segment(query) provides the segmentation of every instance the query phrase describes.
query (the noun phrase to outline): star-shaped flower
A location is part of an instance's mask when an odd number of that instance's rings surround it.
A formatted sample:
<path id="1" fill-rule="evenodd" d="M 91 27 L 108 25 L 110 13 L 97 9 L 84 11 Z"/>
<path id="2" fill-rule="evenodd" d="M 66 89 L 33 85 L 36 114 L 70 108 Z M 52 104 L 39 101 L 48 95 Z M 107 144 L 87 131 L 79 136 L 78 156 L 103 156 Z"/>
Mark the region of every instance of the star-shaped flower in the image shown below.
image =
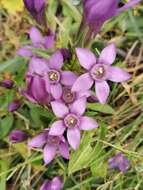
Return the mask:
<path id="1" fill-rule="evenodd" d="M 115 60 L 116 56 L 116 49 L 114 44 L 110 44 L 110 45 L 103 49 L 98 60 L 92 52 L 86 49 L 81 48 L 77 48 L 76 50 L 77 56 L 81 65 L 85 68 L 87 72 L 79 77 L 74 84 L 72 88 L 73 93 L 74 92 L 79 91 L 84 91 L 90 89 L 95 83 L 95 87 L 96 95 L 100 103 L 105 104 L 108 97 L 110 90 L 107 80 L 109 80 L 115 82 L 122 82 L 127 80 L 131 77 L 129 73 L 118 67 L 112 66 L 111 66 Z"/>
<path id="2" fill-rule="evenodd" d="M 80 130 L 89 130 L 97 128 L 98 126 L 97 122 L 93 119 L 89 117 L 83 115 L 86 109 L 86 99 L 87 98 L 83 97 L 74 102 L 70 107 L 70 108 L 65 105 L 64 103 L 56 101 L 52 102 L 51 103 L 52 109 L 54 113 L 60 120 L 57 121 L 52 124 L 49 134 L 52 135 L 61 135 L 63 134 L 66 129 L 67 131 L 67 138 L 69 143 L 72 147 L 72 148 L 76 150 L 78 148 L 80 141 Z"/>

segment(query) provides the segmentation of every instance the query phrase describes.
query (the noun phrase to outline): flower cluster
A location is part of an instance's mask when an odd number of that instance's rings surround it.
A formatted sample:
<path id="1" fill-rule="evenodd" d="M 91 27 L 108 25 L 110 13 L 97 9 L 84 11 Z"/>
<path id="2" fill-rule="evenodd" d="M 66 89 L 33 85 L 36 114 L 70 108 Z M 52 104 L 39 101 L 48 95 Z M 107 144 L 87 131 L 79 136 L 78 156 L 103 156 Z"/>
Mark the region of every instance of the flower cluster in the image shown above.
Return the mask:
<path id="1" fill-rule="evenodd" d="M 65 69 L 65 65 L 72 57 L 71 51 L 65 48 L 57 49 L 55 46 L 56 36 L 49 28 L 45 36 L 37 27 L 32 27 L 29 32 L 29 35 L 32 43 L 23 47 L 18 50 L 18 55 L 29 58 L 28 70 L 25 77 L 26 84 L 26 88 L 20 89 L 20 93 L 31 102 L 43 106 L 48 107 L 56 117 L 56 121 L 50 124 L 50 127 L 45 129 L 30 141 L 28 143 L 29 148 L 39 148 L 43 150 L 43 155 L 45 164 L 51 163 L 56 155 L 60 155 L 65 159 L 70 159 L 70 152 L 69 145 L 76 151 L 80 145 L 81 131 L 93 130 L 99 127 L 96 120 L 86 115 L 87 102 L 92 98 L 92 101 L 97 101 L 102 104 L 104 104 L 108 101 L 108 97 L 110 92 L 110 87 L 107 81 L 118 83 L 126 81 L 130 79 L 131 75 L 121 68 L 111 65 L 115 62 L 116 56 L 116 49 L 115 44 L 108 44 L 101 52 L 98 58 L 95 54 L 88 49 L 77 47 L 75 50 L 75 54 L 79 63 L 83 69 L 83 74 L 78 75 L 71 71 Z M 87 24 L 94 35 L 97 34 L 104 23 L 106 21 L 139 2 L 139 0 L 133 0 L 118 9 L 118 1 L 113 0 L 109 0 L 106 2 L 102 0 L 83 0 L 83 5 L 84 11 L 82 23 Z M 27 9 L 38 22 L 39 24 L 43 25 L 44 13 L 46 4 L 44 0 L 38 1 L 34 0 L 28 1 L 24 0 Z M 111 168 L 118 168 L 124 172 L 128 167 L 129 163 L 122 153 L 108 160 Z M 52 190 L 50 189 L 60 190 L 62 186 L 61 178 L 55 177 L 52 181 L 47 181 L 41 186 L 40 190 Z M 10 135 L 10 139 L 14 142 L 19 142 L 27 138 L 23 132 L 16 131 Z M 52 48 L 55 51 L 47 58 L 43 58 L 35 53 L 35 49 L 40 49 L 46 51 Z M 9 106 L 9 111 L 13 111 L 19 104 L 16 102 Z M 5 81 L 4 85 L 10 87 L 9 81 Z M 19 133 L 21 138 L 16 138 Z"/>
<path id="2" fill-rule="evenodd" d="M 37 103 L 46 106 L 51 107 L 54 113 L 59 120 L 54 122 L 49 130 L 49 135 L 57 138 L 64 134 L 65 131 L 67 131 L 67 137 L 68 141 L 72 148 L 76 150 L 78 148 L 80 141 L 80 130 L 90 130 L 98 127 L 98 123 L 91 118 L 84 115 L 86 108 L 87 98 L 91 95 L 91 91 L 88 89 L 81 89 L 79 85 L 79 91 L 75 92 L 72 89 L 79 79 L 80 78 L 70 71 L 66 71 L 62 69 L 64 64 L 64 59 L 62 54 L 60 50 L 56 50 L 49 59 L 40 58 L 35 55 L 30 58 L 28 69 L 26 76 L 27 89 L 21 89 L 21 93 L 30 101 L 33 103 Z M 37 141 L 39 146 L 45 141 L 40 136 L 32 140 Z M 44 160 L 47 160 L 46 155 L 47 157 L 54 154 L 53 153 L 47 152 L 44 157 Z M 34 142 L 29 146 L 32 147 L 37 147 Z M 57 146 L 57 141 L 53 141 Z M 45 163 L 50 163 L 46 161 Z M 46 137 L 49 139 L 49 136 Z M 51 148 L 51 152 L 53 151 Z"/>

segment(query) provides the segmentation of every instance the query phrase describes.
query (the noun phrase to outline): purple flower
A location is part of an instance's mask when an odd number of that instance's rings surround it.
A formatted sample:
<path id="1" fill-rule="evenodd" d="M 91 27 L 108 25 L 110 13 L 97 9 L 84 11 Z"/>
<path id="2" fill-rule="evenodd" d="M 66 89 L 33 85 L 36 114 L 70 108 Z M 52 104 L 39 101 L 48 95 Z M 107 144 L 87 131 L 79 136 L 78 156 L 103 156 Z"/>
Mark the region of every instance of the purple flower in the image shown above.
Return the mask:
<path id="1" fill-rule="evenodd" d="M 4 87 L 8 89 L 11 89 L 13 87 L 14 83 L 12 80 L 5 79 L 5 80 L 0 81 L 0 86 Z"/>
<path id="2" fill-rule="evenodd" d="M 62 90 L 62 94 L 59 100 L 57 101 L 60 101 L 69 106 L 75 102 L 77 100 L 82 97 L 83 97 L 87 98 L 91 96 L 92 92 L 88 90 L 88 91 L 73 92 L 72 91 L 70 86 L 64 86 Z"/>
<path id="3" fill-rule="evenodd" d="M 8 105 L 8 110 L 9 112 L 13 112 L 17 110 L 21 105 L 21 104 L 19 100 L 15 100 Z"/>
<path id="4" fill-rule="evenodd" d="M 72 147 L 72 148 L 76 150 L 78 148 L 80 141 L 80 130 L 89 130 L 97 128 L 98 126 L 97 122 L 91 118 L 83 115 L 86 109 L 86 99 L 84 96 L 73 103 L 70 107 L 70 108 L 61 102 L 55 101 L 51 102 L 51 104 L 54 114 L 61 119 L 57 121 L 52 124 L 50 130 L 49 134 L 52 135 L 62 135 L 67 128 L 67 138 L 69 143 Z"/>
<path id="5" fill-rule="evenodd" d="M 34 52 L 33 54 L 32 50 L 34 48 L 46 49 L 53 48 L 54 44 L 55 35 L 51 32 L 51 31 L 50 29 L 47 35 L 48 36 L 42 36 L 41 32 L 35 27 L 32 27 L 29 32 L 29 35 L 32 42 L 32 45 L 27 45 L 23 47 L 18 50 L 18 55 L 25 57 L 30 57 L 34 56 Z"/>
<path id="6" fill-rule="evenodd" d="M 96 95 L 100 103 L 105 104 L 108 97 L 110 90 L 109 86 L 106 80 L 109 80 L 115 82 L 122 82 L 127 80 L 132 76 L 126 72 L 122 69 L 118 67 L 112 66 L 110 65 L 115 61 L 116 55 L 116 51 L 115 46 L 114 44 L 110 44 L 110 45 L 103 49 L 101 53 L 99 58 L 97 59 L 93 53 L 86 49 L 81 48 L 77 48 L 76 50 L 77 56 L 81 65 L 87 70 L 87 72 L 79 77 L 74 84 L 72 88 L 72 91 L 84 91 L 90 89 L 95 82 L 95 87 Z"/>
<path id="7" fill-rule="evenodd" d="M 130 164 L 129 160 L 127 159 L 123 153 L 118 153 L 118 154 L 113 157 L 111 157 L 108 161 L 110 169 L 111 168 L 117 168 L 122 172 L 127 172 L 125 171 L 129 168 Z"/>
<path id="8" fill-rule="evenodd" d="M 104 22 L 117 15 L 125 10 L 130 8 L 131 7 L 132 7 L 141 1 L 142 0 L 131 0 L 123 6 L 119 8 L 118 6 L 119 2 L 118 0 L 107 0 L 109 1 L 101 0 L 83 0 L 84 14 L 84 19 L 85 23 L 86 21 L 92 31 L 95 33 L 93 34 L 97 34 L 104 23 Z"/>
<path id="9" fill-rule="evenodd" d="M 55 157 L 58 152 L 62 157 L 64 157 L 65 159 L 69 159 L 69 152 L 68 145 L 64 137 L 65 136 L 59 135 L 61 136 L 54 135 L 56 136 L 51 136 L 49 133 L 49 129 L 45 129 L 45 131 L 32 139 L 28 144 L 29 147 L 32 148 L 43 148 L 44 160 L 45 164 L 49 164 Z"/>
<path id="10" fill-rule="evenodd" d="M 51 180 L 50 181 L 48 180 L 44 182 L 40 189 L 41 190 L 61 190 L 61 189 L 63 185 L 61 178 L 62 177 L 56 176 L 58 177 L 55 177 Z"/>
<path id="11" fill-rule="evenodd" d="M 60 101 L 69 106 L 75 101 L 80 98 L 82 97 L 86 97 L 86 98 L 90 97 L 92 92 L 90 91 L 86 91 L 74 92 L 73 93 L 71 89 L 73 85 L 77 78 L 76 74 L 75 76 L 74 74 L 74 80 L 71 81 L 70 85 L 64 85 L 62 88 L 62 92 L 61 97 L 57 100 Z"/>
<path id="12" fill-rule="evenodd" d="M 13 130 L 9 135 L 9 141 L 13 143 L 19 143 L 27 139 L 28 137 L 27 133 L 23 132 L 25 131 L 17 130 Z"/>
<path id="13" fill-rule="evenodd" d="M 45 9 L 46 5 L 45 0 L 24 0 L 24 2 L 25 6 L 30 13 L 35 19 L 39 24 L 44 24 L 45 20 Z"/>
<path id="14" fill-rule="evenodd" d="M 26 97 L 29 101 L 33 103 L 37 103 L 42 105 L 46 105 L 48 106 L 51 100 L 51 95 L 47 92 L 46 87 L 46 83 L 44 79 L 42 77 L 38 75 L 32 76 L 33 75 L 28 75 L 26 79 L 27 83 L 27 89 L 25 90 L 22 89 L 21 92 L 22 95 Z"/>
<path id="15" fill-rule="evenodd" d="M 53 98 L 58 99 L 61 97 L 62 93 L 62 85 L 72 85 L 76 78 L 76 76 L 73 72 L 69 71 L 61 71 L 61 67 L 63 66 L 63 57 L 60 51 L 56 51 L 50 58 L 51 59 L 47 60 L 36 58 L 32 58 L 29 65 L 29 73 L 35 73 L 40 75 L 43 76 L 46 82 L 46 87 L 47 91 L 51 94 Z"/>

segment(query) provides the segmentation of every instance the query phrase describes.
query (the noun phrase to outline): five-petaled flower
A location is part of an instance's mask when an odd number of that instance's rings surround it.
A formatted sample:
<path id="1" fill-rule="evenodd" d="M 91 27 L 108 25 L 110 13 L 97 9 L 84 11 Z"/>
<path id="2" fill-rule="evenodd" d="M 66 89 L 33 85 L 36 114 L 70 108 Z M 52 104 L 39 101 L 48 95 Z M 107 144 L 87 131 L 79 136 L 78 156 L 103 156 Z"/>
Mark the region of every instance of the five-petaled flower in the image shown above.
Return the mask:
<path id="1" fill-rule="evenodd" d="M 63 57 L 60 51 L 58 50 L 47 60 L 34 57 L 31 60 L 29 65 L 29 69 L 28 73 L 31 74 L 35 74 L 39 75 L 43 77 L 46 83 L 46 86 L 47 92 L 51 94 L 53 98 L 58 99 L 61 97 L 62 93 L 62 85 L 72 85 L 75 81 L 77 77 L 76 76 L 73 72 L 69 71 L 62 71 L 61 69 L 63 65 L 64 61 L 63 62 Z"/>
<path id="2" fill-rule="evenodd" d="M 19 52 L 17 52 L 19 56 L 27 57 L 31 57 L 34 56 L 34 52 L 31 50 L 34 49 L 38 48 L 42 49 L 46 49 L 44 50 L 51 48 L 53 48 L 55 40 L 55 36 L 53 32 L 49 29 L 49 30 L 46 36 L 42 36 L 41 32 L 35 27 L 32 27 L 29 32 L 30 40 L 31 38 L 32 43 L 33 44 L 24 46 L 17 51 Z"/>
<path id="3" fill-rule="evenodd" d="M 28 146 L 31 148 L 43 148 L 44 160 L 45 164 L 49 164 L 55 157 L 58 152 L 63 158 L 68 159 L 69 159 L 69 150 L 68 145 L 64 137 L 64 136 L 61 135 L 57 136 L 56 135 L 54 136 L 49 134 L 49 129 L 45 129 L 43 133 L 40 134 L 35 137 L 30 141 L 29 140 Z"/>
<path id="4" fill-rule="evenodd" d="M 86 109 L 86 99 L 87 98 L 83 97 L 74 102 L 70 107 L 70 108 L 61 102 L 55 101 L 51 102 L 52 109 L 54 113 L 60 120 L 57 121 L 53 123 L 50 129 L 49 134 L 52 135 L 62 135 L 67 128 L 67 138 L 69 143 L 72 147 L 72 148 L 76 150 L 78 148 L 80 141 L 80 130 L 89 130 L 97 128 L 98 126 L 97 122 L 93 119 L 89 117 L 83 115 Z"/>
<path id="5" fill-rule="evenodd" d="M 69 106 L 75 102 L 77 100 L 82 97 L 85 97 L 86 99 L 91 96 L 92 96 L 92 91 L 86 90 L 88 91 L 73 92 L 71 89 L 72 85 L 71 87 L 69 86 L 64 86 L 62 90 L 62 95 L 58 101 L 60 101 L 67 105 L 68 106 Z"/>
<path id="6" fill-rule="evenodd" d="M 51 180 L 46 180 L 41 187 L 40 190 L 61 190 L 61 189 L 63 185 L 63 183 L 61 177 L 57 176 L 58 177 L 55 177 Z"/>
<path id="7" fill-rule="evenodd" d="M 62 89 L 62 93 L 60 99 L 57 100 L 60 101 L 67 105 L 68 106 L 70 106 L 75 101 L 82 97 L 86 97 L 87 98 L 91 96 L 92 96 L 93 92 L 88 90 L 85 91 L 75 92 L 72 91 L 72 87 L 74 83 L 78 77 L 75 75 L 75 80 L 72 80 L 70 85 L 64 85 Z"/>
<path id="8" fill-rule="evenodd" d="M 110 90 L 109 86 L 106 80 L 109 80 L 115 82 L 122 82 L 127 80 L 130 79 L 130 74 L 118 67 L 112 66 L 110 65 L 115 61 L 116 55 L 116 49 L 114 44 L 110 44 L 110 45 L 103 49 L 98 60 L 96 57 L 92 52 L 86 49 L 81 48 L 77 48 L 76 50 L 77 56 L 81 65 L 87 70 L 87 72 L 79 77 L 74 84 L 72 88 L 72 91 L 76 91 L 87 90 L 91 88 L 94 83 L 95 83 L 95 87 L 96 95 L 100 103 L 105 104 L 108 97 Z"/>
<path id="9" fill-rule="evenodd" d="M 119 153 L 113 157 L 111 157 L 108 161 L 110 169 L 111 168 L 117 168 L 122 172 L 126 172 L 130 165 L 130 163 L 128 159 L 126 158 L 124 154 L 120 152 L 121 153 Z"/>

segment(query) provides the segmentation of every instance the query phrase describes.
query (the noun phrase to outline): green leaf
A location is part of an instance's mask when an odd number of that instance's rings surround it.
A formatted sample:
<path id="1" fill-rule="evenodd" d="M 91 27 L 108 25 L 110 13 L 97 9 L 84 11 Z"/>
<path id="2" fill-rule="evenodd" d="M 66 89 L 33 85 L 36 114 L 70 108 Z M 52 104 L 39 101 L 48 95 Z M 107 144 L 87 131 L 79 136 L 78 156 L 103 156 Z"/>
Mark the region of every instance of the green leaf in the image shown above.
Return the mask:
<path id="1" fill-rule="evenodd" d="M 6 136 L 7 136 L 13 124 L 14 119 L 12 115 L 10 115 L 6 117 L 5 118 L 0 120 L 0 139 L 2 139 Z"/>
<path id="2" fill-rule="evenodd" d="M 90 132 L 88 132 L 84 133 L 79 147 L 78 150 L 72 153 L 71 156 L 69 164 L 68 171 L 69 175 L 83 168 L 84 168 L 88 167 L 88 163 L 91 157 L 92 153 L 92 149 L 90 144 L 92 140 L 92 137 L 94 133 L 94 131 Z"/>
<path id="3" fill-rule="evenodd" d="M 104 161 L 108 154 L 105 151 L 103 147 L 103 143 L 99 141 L 96 144 L 96 145 L 93 152 L 92 157 L 93 159 L 91 161 L 90 168 L 93 176 L 104 177 L 105 177 L 107 173 L 107 169 L 108 167 L 107 162 Z M 107 132 L 107 128 L 104 123 L 101 123 L 100 128 L 99 134 L 96 135 L 98 136 L 100 140 L 104 140 Z"/>
<path id="4" fill-rule="evenodd" d="M 115 113 L 115 110 L 110 106 L 106 104 L 102 105 L 104 104 L 96 103 L 88 103 L 87 108 L 92 110 L 102 112 L 102 113 L 113 114 Z"/>
<path id="5" fill-rule="evenodd" d="M 92 175 L 98 177 L 96 176 L 101 177 L 105 177 L 107 173 L 108 166 L 107 162 L 105 162 L 102 160 L 96 160 L 98 161 L 93 164 L 95 165 L 92 165 L 91 169 Z"/>
<path id="6" fill-rule="evenodd" d="M 30 109 L 34 111 L 32 112 L 36 112 L 39 116 L 43 116 L 50 119 L 53 119 L 54 116 L 49 109 L 48 111 L 48 108 L 44 108 L 46 109 L 42 108 L 44 107 L 38 106 L 36 104 L 32 104 L 28 102 L 27 101 L 27 105 L 31 108 Z"/>
<path id="7" fill-rule="evenodd" d="M 63 12 L 66 16 L 70 16 L 76 20 L 74 21 L 80 22 L 81 20 L 81 14 L 80 13 L 72 3 L 71 1 L 63 0 L 61 2 L 63 5 Z"/>
<path id="8" fill-rule="evenodd" d="M 90 167 L 91 165 L 95 163 L 95 161 L 105 154 L 103 147 L 103 143 L 102 142 L 98 142 L 97 144 L 94 140 L 95 130 L 92 130 L 92 131 L 84 133 L 79 147 L 78 150 L 72 153 L 71 156 L 69 164 L 68 171 L 69 175 L 84 168 Z M 100 128 L 99 126 L 99 135 L 98 135 L 100 139 L 104 139 L 106 134 L 107 130 L 106 126 L 104 124 L 101 124 Z M 93 144 L 91 148 L 91 145 L 92 143 L 96 143 L 95 147 Z"/>
<path id="9" fill-rule="evenodd" d="M 0 72 L 7 71 L 16 72 L 20 67 L 21 69 L 22 64 L 23 66 L 24 60 L 22 57 L 16 57 L 15 59 L 11 59 L 7 61 L 3 62 L 0 62 Z"/>
<path id="10" fill-rule="evenodd" d="M 4 172 L 8 170 L 8 165 L 7 161 L 3 160 L 0 160 L 0 173 Z M 6 190 L 6 174 L 4 175 L 2 175 L 0 179 L 0 190 Z"/>
<path id="11" fill-rule="evenodd" d="M 42 126 L 42 121 L 40 120 L 40 116 L 37 110 L 38 109 L 31 109 L 30 111 L 30 115 L 35 127 L 39 127 Z"/>
<path id="12" fill-rule="evenodd" d="M 18 153 L 24 158 L 26 159 L 27 158 L 27 154 L 28 148 L 26 144 L 22 142 L 23 143 L 19 143 L 13 144 L 13 146 Z"/>

